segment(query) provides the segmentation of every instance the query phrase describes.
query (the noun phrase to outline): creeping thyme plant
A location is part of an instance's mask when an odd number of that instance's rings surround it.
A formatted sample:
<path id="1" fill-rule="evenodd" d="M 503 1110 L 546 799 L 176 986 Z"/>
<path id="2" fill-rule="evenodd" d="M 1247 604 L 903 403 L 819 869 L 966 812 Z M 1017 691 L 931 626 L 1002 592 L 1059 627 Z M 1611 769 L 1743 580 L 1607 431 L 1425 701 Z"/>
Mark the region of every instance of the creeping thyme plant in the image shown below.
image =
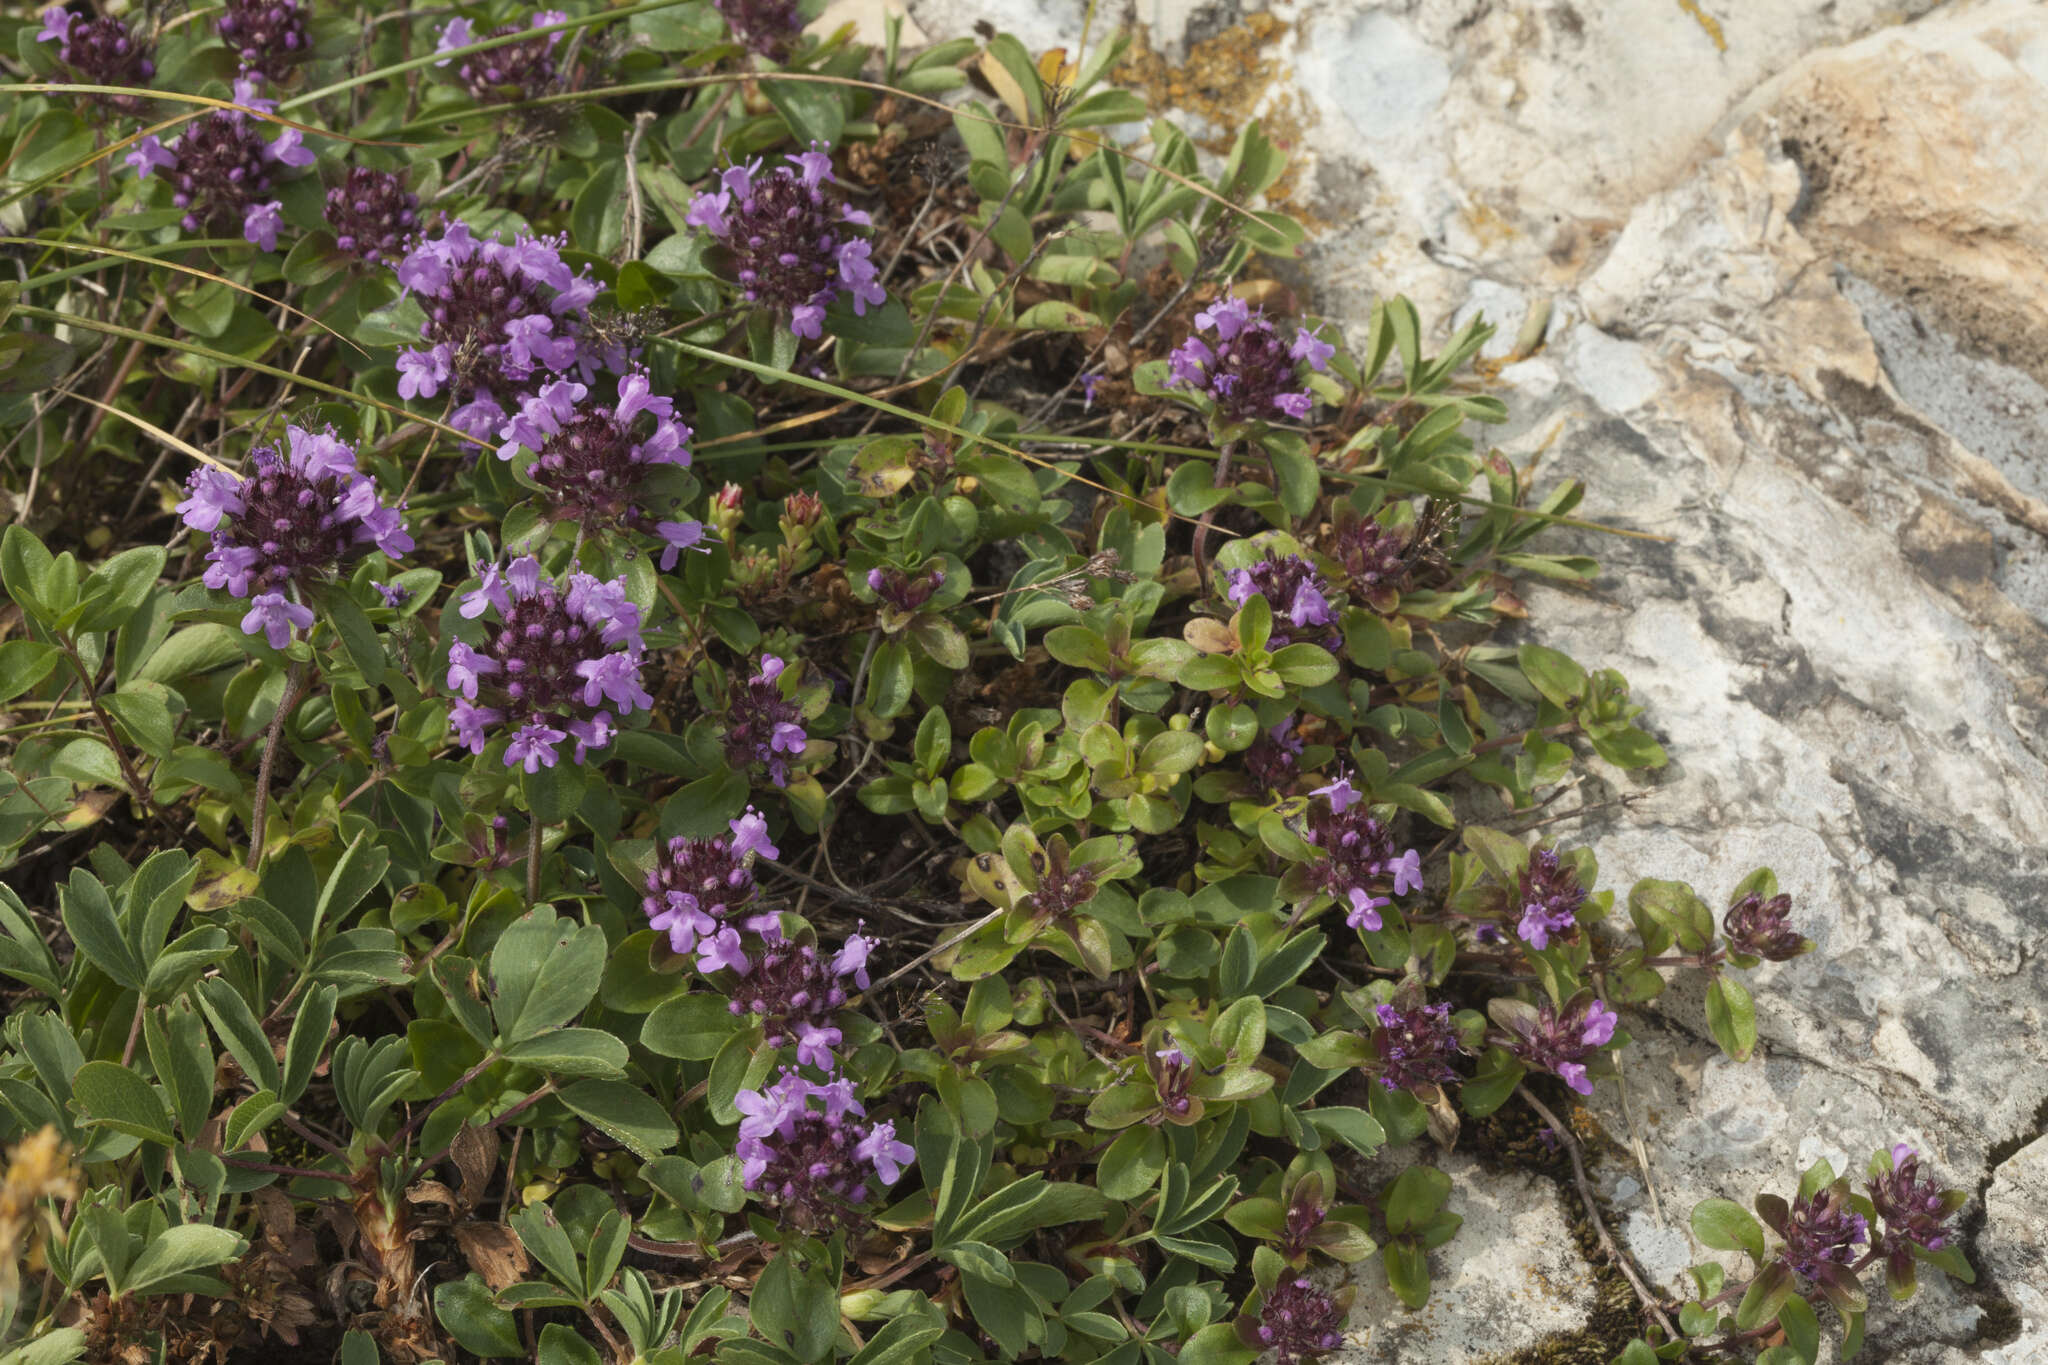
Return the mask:
<path id="1" fill-rule="evenodd" d="M 1664 763 L 1620 675 L 1527 641 L 1525 583 L 1592 579 L 1594 562 L 1553 546 L 1584 492 L 1479 443 L 1505 412 L 1470 366 L 1490 332 L 1476 319 L 1442 343 L 1398 297 L 1339 327 L 1284 282 L 1304 233 L 1267 195 L 1283 158 L 1254 124 L 1216 159 L 1111 82 L 1121 40 L 1035 56 L 1005 34 L 868 48 L 789 0 L 409 8 L 294 0 L 97 8 L 87 0 L 0 23 L 8 65 L 1 300 L 0 983 L 0 1361 L 531 1360 L 764 1365 L 1310 1361 L 1368 1333 L 1350 1289 L 1375 1277 L 1413 1307 L 1458 1225 L 1436 1157 L 1472 1127 L 1535 1114 L 1580 1158 L 1570 1113 L 1613 1078 L 1631 1014 L 1682 976 L 1703 984 L 1707 1028 L 1737 1061 L 1758 1046 L 1746 973 L 1811 948 L 1769 871 L 1730 874 L 1725 914 L 1677 881 L 1608 890 L 1572 823 L 1580 774 Z M 1817 1166 L 1786 1196 L 1703 1203 L 1692 1223 L 1707 1260 L 1689 1287 L 1641 1285 L 1641 1335 L 1620 1358 L 1817 1360 L 1824 1330 L 1856 1343 L 1878 1274 L 1902 1297 L 1924 1267 L 1969 1277 L 1939 1162 L 1898 1146 L 1857 1182 Z"/>

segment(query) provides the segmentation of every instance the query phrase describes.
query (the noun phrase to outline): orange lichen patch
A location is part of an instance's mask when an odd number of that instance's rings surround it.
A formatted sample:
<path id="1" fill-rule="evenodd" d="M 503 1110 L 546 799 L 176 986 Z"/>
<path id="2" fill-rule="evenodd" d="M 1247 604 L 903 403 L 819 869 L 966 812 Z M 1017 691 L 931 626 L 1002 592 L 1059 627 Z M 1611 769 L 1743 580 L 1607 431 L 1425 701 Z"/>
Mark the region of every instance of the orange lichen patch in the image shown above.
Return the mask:
<path id="1" fill-rule="evenodd" d="M 1519 230 L 1506 218 L 1491 206 L 1476 199 L 1461 211 L 1467 225 L 1480 243 L 1489 247 L 1499 244 L 1519 235 Z"/>
<path id="2" fill-rule="evenodd" d="M 1228 154 L 1239 128 L 1254 108 L 1267 138 L 1291 157 L 1285 172 L 1264 194 L 1268 204 L 1285 210 L 1312 229 L 1319 225 L 1295 197 L 1300 186 L 1303 163 L 1297 158 L 1311 116 L 1291 88 L 1275 89 L 1287 71 L 1270 51 L 1289 29 L 1286 22 L 1263 11 L 1190 46 L 1186 60 L 1176 65 L 1151 46 L 1146 28 L 1134 26 L 1131 46 L 1110 77 L 1115 83 L 1142 93 L 1155 109 L 1170 114 L 1177 111 L 1197 115 L 1215 131 L 1194 141 L 1204 149 L 1219 155 Z"/>
<path id="3" fill-rule="evenodd" d="M 1728 46 L 1721 24 L 1704 10 L 1697 0 L 1678 0 L 1680 9 L 1692 17 L 1714 44 L 1718 52 L 1726 53 Z"/>

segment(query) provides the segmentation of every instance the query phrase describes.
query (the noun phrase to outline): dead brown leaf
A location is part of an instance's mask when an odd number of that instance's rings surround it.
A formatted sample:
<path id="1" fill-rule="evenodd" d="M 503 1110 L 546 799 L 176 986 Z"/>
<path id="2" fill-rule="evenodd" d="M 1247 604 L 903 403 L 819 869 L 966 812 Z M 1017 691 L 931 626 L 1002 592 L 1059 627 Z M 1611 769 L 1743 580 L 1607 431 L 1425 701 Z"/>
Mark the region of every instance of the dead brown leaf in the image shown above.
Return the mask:
<path id="1" fill-rule="evenodd" d="M 528 1255 L 512 1228 L 499 1223 L 471 1221 L 454 1226 L 453 1236 L 474 1269 L 494 1291 L 500 1291 L 522 1279 L 529 1264 Z"/>

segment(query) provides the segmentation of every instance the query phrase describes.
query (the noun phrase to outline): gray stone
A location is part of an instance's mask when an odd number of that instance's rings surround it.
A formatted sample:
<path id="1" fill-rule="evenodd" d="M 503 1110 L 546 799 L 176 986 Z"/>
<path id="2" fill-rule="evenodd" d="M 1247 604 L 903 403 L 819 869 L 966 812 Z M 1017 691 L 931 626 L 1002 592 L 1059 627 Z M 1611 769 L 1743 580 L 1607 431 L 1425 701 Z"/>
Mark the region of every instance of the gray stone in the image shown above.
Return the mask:
<path id="1" fill-rule="evenodd" d="M 1457 1236 L 1430 1255 L 1432 1293 L 1425 1307 L 1411 1313 L 1394 1297 L 1376 1261 L 1359 1274 L 1351 1316 L 1352 1345 L 1330 1358 L 1351 1365 L 1395 1359 L 1470 1360 L 1531 1345 L 1550 1335 L 1583 1327 L 1596 1293 L 1593 1278 L 1573 1238 L 1569 1213 L 1553 1182 L 1529 1175 L 1485 1173 L 1473 1159 L 1454 1152 L 1437 1163 L 1454 1181 L 1445 1209 L 1465 1220 Z M 1514 1246 L 1521 1254 L 1504 1258 L 1495 1249 Z M 1395 1169 L 1374 1173 L 1391 1179 Z"/>
<path id="2" fill-rule="evenodd" d="M 1755 864 L 1774 865 L 1819 951 L 1753 974 L 1763 1031 L 1761 1060 L 1737 1067 L 1707 1041 L 1696 979 L 1633 1018 L 1626 1093 L 1603 1086 L 1591 1109 L 1613 1141 L 1600 1168 L 1621 1238 L 1660 1285 L 1704 1252 L 1688 1240 L 1686 1214 L 1699 1198 L 1788 1190 L 1818 1156 L 1857 1171 L 1875 1147 L 1913 1141 L 1948 1181 L 1989 1191 L 1972 1246 L 1982 1293 L 1936 1282 L 1904 1310 L 1881 1302 L 1871 1318 L 1873 1358 L 1912 1362 L 2048 1359 L 2038 1141 L 2025 1179 L 1994 1163 L 2012 1140 L 2035 1135 L 2048 1080 L 2041 1016 L 2048 999 L 2048 601 L 2042 369 L 2025 338 L 2047 281 L 2041 165 L 1972 164 L 1972 148 L 2023 147 L 2040 127 L 2048 11 L 2008 4 L 1955 7 L 1835 49 L 1778 51 L 1783 64 L 1718 130 L 1710 148 L 1682 144 L 1673 120 L 1703 117 L 1682 88 L 1666 110 L 1611 88 L 1578 97 L 1605 100 L 1612 127 L 1565 141 L 1564 105 L 1537 111 L 1555 181 L 1540 193 L 1578 199 L 1548 227 L 1532 218 L 1528 176 L 1482 154 L 1499 129 L 1467 107 L 1480 52 L 1460 39 L 1429 39 L 1452 83 L 1428 119 L 1365 136 L 1364 155 L 1396 198 L 1322 240 L 1317 262 L 1358 257 L 1361 243 L 1435 242 L 1411 254 L 1387 244 L 1336 289 L 1329 312 L 1360 319 L 1375 293 L 1410 292 L 1441 318 L 1476 303 L 1512 333 L 1524 309 L 1547 297 L 1555 309 L 1544 349 L 1500 374 L 1515 418 L 1499 439 L 1510 459 L 1591 484 L 1582 513 L 1667 539 L 1572 536 L 1607 569 L 1595 591 L 1530 590 L 1533 636 L 1627 673 L 1675 762 L 1640 785 L 1616 775 L 1585 799 L 1634 792 L 1643 800 L 1562 828 L 1599 851 L 1605 883 L 1683 876 L 1716 898 Z M 1489 245 L 1453 206 L 1511 205 L 1520 236 Z M 1339 157 L 1358 151 L 1329 125 L 1351 109 L 1331 100 L 1319 144 Z M 1478 1359 L 1417 1349 L 1382 1329 L 1394 1360 Z M 1527 1250 L 1505 1238 L 1481 1252 L 1506 1272 Z M 1620 180 L 1599 172 L 1625 154 L 1635 169 Z M 1565 59 L 1539 46 L 1513 67 Z M 1920 129 L 1919 160 L 1898 142 Z M 1823 184 L 1820 166 L 1857 168 Z"/>

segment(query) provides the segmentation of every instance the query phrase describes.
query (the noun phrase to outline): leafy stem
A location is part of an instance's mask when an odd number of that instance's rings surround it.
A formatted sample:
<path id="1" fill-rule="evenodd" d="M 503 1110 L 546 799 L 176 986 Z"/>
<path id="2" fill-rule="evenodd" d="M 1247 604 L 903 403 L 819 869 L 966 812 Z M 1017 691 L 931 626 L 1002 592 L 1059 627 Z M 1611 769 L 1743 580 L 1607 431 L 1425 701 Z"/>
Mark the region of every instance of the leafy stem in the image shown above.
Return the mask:
<path id="1" fill-rule="evenodd" d="M 102 730 L 122 772 L 126 784 L 137 801 L 153 814 L 161 813 L 115 728 L 112 719 L 101 703 L 94 680 L 70 637 L 58 633 L 55 637 L 67 661 L 79 679 L 85 700 Z"/>
<path id="2" fill-rule="evenodd" d="M 1659 1297 L 1649 1289 L 1628 1257 L 1615 1242 L 1608 1230 L 1583 1162 L 1577 1137 L 1553 1112 L 1524 1085 L 1517 1084 L 1516 1093 L 1548 1126 L 1564 1146 L 1573 1168 L 1575 1183 L 1588 1218 L 1603 1252 L 1627 1280 L 1645 1309 L 1653 1315 L 1670 1340 L 1682 1336 L 1667 1314 Z"/>

